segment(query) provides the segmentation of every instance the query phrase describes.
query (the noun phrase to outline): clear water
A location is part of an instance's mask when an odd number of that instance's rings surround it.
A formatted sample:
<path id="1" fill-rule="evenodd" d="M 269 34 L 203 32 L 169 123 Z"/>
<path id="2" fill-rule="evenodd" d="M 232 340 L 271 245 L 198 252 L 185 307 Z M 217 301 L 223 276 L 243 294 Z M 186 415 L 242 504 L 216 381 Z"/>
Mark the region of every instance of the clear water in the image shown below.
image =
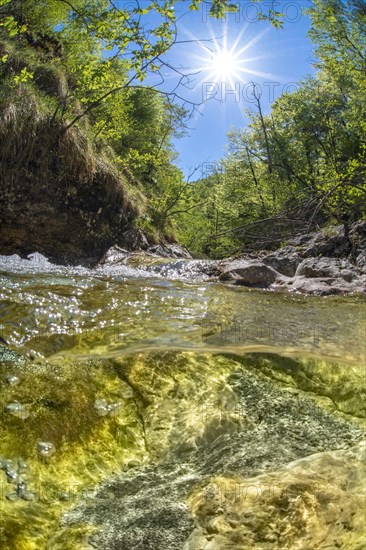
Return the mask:
<path id="1" fill-rule="evenodd" d="M 18 256 L 0 257 L 0 354 L 0 406 L 3 412 L 0 422 L 0 458 L 12 461 L 18 480 L 6 479 L 3 467 L 0 506 L 0 539 L 4 550 L 89 548 L 85 541 L 94 528 L 82 523 L 60 527 L 60 518 L 82 500 L 83 490 L 93 491 L 110 476 L 128 469 L 131 462 L 137 467 L 163 460 L 177 450 L 211 444 L 219 431 L 204 439 L 212 414 L 227 415 L 232 415 L 239 403 L 228 381 L 243 367 L 245 375 L 255 372 L 259 382 L 269 380 L 276 392 L 302 396 L 322 410 L 358 429 L 365 425 L 365 361 L 366 329 L 365 300 L 360 297 L 310 297 L 226 286 L 196 277 L 194 265 L 184 262 L 157 269 L 157 260 L 93 270 L 55 266 L 36 253 L 31 260 L 21 260 Z M 298 535 L 297 548 L 323 547 Z M 15 483 L 23 481 L 34 498 L 28 501 Z M 355 528 L 350 528 L 356 546 L 346 542 L 344 548 L 356 548 L 360 540 Z M 21 458 L 27 463 L 28 472 L 23 474 L 17 464 Z M 257 420 L 249 419 L 246 430 L 255 430 Z M 313 444 L 308 453 L 328 448 Z M 12 352 L 20 353 L 21 359 L 14 360 Z M 332 440 L 330 451 L 339 445 Z M 280 548 L 269 543 L 265 548 Z M 356 440 L 350 435 L 350 444 Z"/>

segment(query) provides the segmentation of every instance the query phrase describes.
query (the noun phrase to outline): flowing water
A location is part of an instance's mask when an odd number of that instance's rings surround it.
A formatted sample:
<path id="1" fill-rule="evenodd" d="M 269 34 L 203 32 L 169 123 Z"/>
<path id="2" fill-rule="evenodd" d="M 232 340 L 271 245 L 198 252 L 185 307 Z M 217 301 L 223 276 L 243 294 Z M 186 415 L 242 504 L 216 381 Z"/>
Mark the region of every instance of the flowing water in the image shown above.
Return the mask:
<path id="1" fill-rule="evenodd" d="M 0 549 L 100 549 L 210 550 L 258 548 L 361 548 L 366 543 L 363 510 L 365 494 L 363 431 L 366 423 L 365 386 L 365 300 L 360 297 L 309 297 L 225 286 L 197 276 L 194 262 L 134 261 L 122 266 L 102 267 L 92 270 L 54 266 L 37 253 L 28 261 L 14 256 L 0 258 L 1 287 L 0 302 L 0 437 L 1 494 Z"/>

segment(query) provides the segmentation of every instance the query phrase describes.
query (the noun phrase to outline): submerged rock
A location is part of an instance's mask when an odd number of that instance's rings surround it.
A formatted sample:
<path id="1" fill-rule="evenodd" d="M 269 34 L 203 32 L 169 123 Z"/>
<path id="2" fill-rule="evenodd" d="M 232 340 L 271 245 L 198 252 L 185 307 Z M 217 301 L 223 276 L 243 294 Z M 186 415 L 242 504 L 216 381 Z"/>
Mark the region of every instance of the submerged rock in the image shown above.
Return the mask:
<path id="1" fill-rule="evenodd" d="M 47 442 L 38 442 L 37 445 L 37 450 L 40 456 L 47 458 L 52 456 L 56 451 L 55 447 L 53 443 Z"/>
<path id="2" fill-rule="evenodd" d="M 108 415 L 109 411 L 108 410 L 108 404 L 106 400 L 104 399 L 99 399 L 95 401 L 94 408 L 99 416 L 104 416 Z"/>
<path id="3" fill-rule="evenodd" d="M 126 470 L 111 477 L 93 493 L 93 498 L 84 497 L 64 515 L 61 527 L 63 534 L 75 524 L 98 530 L 92 540 L 100 550 L 183 549 L 211 548 L 218 550 L 228 547 L 262 548 L 263 539 L 269 549 L 304 547 L 318 548 L 318 531 L 312 533 L 313 522 L 304 531 L 300 511 L 312 515 L 316 509 L 324 536 L 331 532 L 337 514 L 332 512 L 336 478 L 342 472 L 342 480 L 355 480 L 355 489 L 348 501 L 353 511 L 362 501 L 356 489 L 362 477 L 355 478 L 359 461 L 347 462 L 353 451 L 339 451 L 339 469 L 337 475 L 331 471 L 334 450 L 350 448 L 362 438 L 362 430 L 344 419 L 331 415 L 303 392 L 286 390 L 249 363 L 217 357 L 213 362 L 200 355 L 199 368 L 190 362 L 189 356 L 179 356 L 178 368 L 169 368 L 169 354 L 163 364 L 136 359 L 136 371 L 130 366 L 129 377 L 134 383 L 144 406 L 141 413 L 144 420 L 144 437 L 151 456 L 161 457 L 155 464 L 145 465 L 133 460 L 126 463 Z M 318 469 L 315 452 L 329 458 L 327 467 Z M 352 520 L 353 535 L 357 538 L 361 515 Z M 338 530 L 339 540 L 346 540 L 350 533 L 345 526 Z M 248 500 L 257 495 L 257 487 L 262 493 L 262 502 Z M 151 393 L 148 375 L 150 370 L 156 391 Z M 303 461 L 301 468 L 294 469 L 291 461 Z M 314 463 L 314 471 L 306 472 L 306 466 Z M 331 522 L 326 526 L 322 519 L 328 517 Z M 219 375 L 220 384 L 211 381 Z M 268 522 L 276 526 L 273 533 Z"/>
<path id="4" fill-rule="evenodd" d="M 7 383 L 11 386 L 15 386 L 19 384 L 20 382 L 19 378 L 17 376 L 13 375 L 7 375 L 5 379 Z"/>
<path id="5" fill-rule="evenodd" d="M 348 451 L 342 450 L 317 454 L 292 462 L 282 469 L 253 477 L 245 477 L 239 472 L 234 476 L 223 475 L 209 479 L 191 492 L 188 501 L 196 522 L 196 527 L 184 546 L 184 550 L 210 549 L 215 550 L 238 547 L 258 549 L 329 548 L 360 548 L 366 543 L 365 528 L 364 503 L 366 496 L 366 486 L 364 482 L 365 444 L 361 443 Z M 209 545 L 197 546 L 197 537 L 211 541 Z"/>
<path id="6" fill-rule="evenodd" d="M 5 406 L 6 410 L 11 414 L 23 420 L 27 419 L 30 415 L 30 413 L 28 405 L 22 404 L 17 401 L 10 403 Z"/>
<path id="7" fill-rule="evenodd" d="M 120 414 L 122 407 L 122 403 L 120 402 L 121 401 L 108 403 L 108 401 L 104 399 L 99 399 L 95 401 L 94 407 L 96 411 L 99 416 L 117 416 Z"/>

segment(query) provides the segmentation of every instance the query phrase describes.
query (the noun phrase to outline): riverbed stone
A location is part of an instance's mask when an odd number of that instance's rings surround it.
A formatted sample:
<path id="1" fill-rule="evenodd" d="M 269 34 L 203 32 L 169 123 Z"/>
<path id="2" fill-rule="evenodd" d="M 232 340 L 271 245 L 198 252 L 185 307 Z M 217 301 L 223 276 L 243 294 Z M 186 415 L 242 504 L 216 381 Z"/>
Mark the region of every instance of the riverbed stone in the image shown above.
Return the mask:
<path id="1" fill-rule="evenodd" d="M 239 260 L 228 264 L 224 267 L 223 271 L 219 277 L 220 281 L 230 282 L 237 285 L 250 286 L 266 287 L 275 281 L 280 276 L 275 270 L 261 262 L 255 262 Z"/>
<path id="2" fill-rule="evenodd" d="M 65 531 L 75 524 L 97 529 L 95 540 L 100 550 L 181 549 L 194 550 L 198 548 L 220 550 L 242 538 L 247 547 L 264 531 L 268 549 L 278 549 L 278 538 L 270 539 L 271 533 L 262 522 L 268 517 L 278 527 L 282 541 L 286 528 L 291 528 L 291 544 L 307 543 L 302 531 L 292 527 L 298 523 L 290 516 L 285 516 L 286 522 L 282 524 L 281 500 L 293 510 L 301 525 L 300 511 L 311 512 L 314 500 L 321 518 L 329 514 L 327 497 L 334 495 L 334 483 L 332 451 L 356 446 L 362 437 L 362 429 L 342 418 L 331 415 L 302 391 L 287 391 L 267 376 L 260 365 L 256 367 L 246 359 L 233 361 L 219 356 L 213 360 L 201 355 L 199 371 L 194 372 L 189 355 L 177 355 L 179 370 L 168 368 L 172 355 L 165 355 L 164 367 L 156 368 L 149 359 L 144 365 L 138 359 L 128 375 L 141 400 L 146 442 L 150 451 L 160 446 L 170 449 L 155 462 L 116 474 L 98 487 L 92 499 L 83 498 L 63 516 L 61 528 Z M 240 502 L 247 509 L 237 511 L 233 501 L 236 495 L 243 496 L 237 489 L 241 483 L 248 485 L 255 476 L 261 476 L 260 482 L 288 488 L 283 494 L 264 493 L 261 502 Z M 359 504 L 356 487 L 359 483 L 354 477 L 358 458 L 347 468 L 353 450 L 338 453 L 339 472 L 344 480 L 355 479 L 355 489 L 348 501 L 353 511 Z M 204 390 L 204 379 L 214 387 L 212 381 L 226 364 L 225 386 L 220 383 L 212 400 L 206 397 L 207 408 L 202 409 L 198 398 Z M 214 417 L 225 427 L 227 418 L 235 411 L 245 419 L 236 431 L 218 430 L 214 433 L 211 429 Z M 317 457 L 312 453 L 322 453 L 324 465 L 319 477 L 316 468 L 308 474 L 305 469 Z M 155 383 L 154 392 L 142 372 L 153 369 Z M 196 441 L 196 447 L 182 449 L 183 440 L 194 437 Z M 345 527 L 338 530 L 340 540 L 349 534 Z M 362 517 L 358 515 L 352 524 L 355 532 Z M 300 467 L 286 464 L 303 459 Z M 332 514 L 329 525 L 337 521 L 336 514 Z M 263 516 L 258 516 L 261 503 Z M 223 486 L 216 482 L 223 479 Z M 114 498 L 106 498 L 112 493 Z"/>
<path id="3" fill-rule="evenodd" d="M 301 256 L 297 252 L 295 246 L 287 246 L 267 255 L 262 258 L 262 262 L 281 274 L 292 278 L 295 274 L 298 266 L 302 260 Z"/>
<path id="4" fill-rule="evenodd" d="M 347 281 L 351 280 L 356 276 L 352 271 L 352 265 L 346 260 L 340 260 L 336 258 L 307 258 L 301 262 L 296 271 L 296 276 L 304 276 L 308 278 L 341 278 Z"/>

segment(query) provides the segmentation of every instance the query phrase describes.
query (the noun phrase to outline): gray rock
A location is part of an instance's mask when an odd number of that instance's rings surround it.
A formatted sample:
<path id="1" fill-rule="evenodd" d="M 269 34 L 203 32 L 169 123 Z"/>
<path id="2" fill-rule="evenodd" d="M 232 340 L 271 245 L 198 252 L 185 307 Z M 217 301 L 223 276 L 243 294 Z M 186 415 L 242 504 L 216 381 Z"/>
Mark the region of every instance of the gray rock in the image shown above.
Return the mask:
<path id="1" fill-rule="evenodd" d="M 366 253 L 361 253 L 357 256 L 356 261 L 356 266 L 364 271 L 366 271 Z"/>
<path id="2" fill-rule="evenodd" d="M 149 246 L 149 242 L 144 232 L 140 229 L 131 228 L 123 233 L 119 244 L 125 248 L 130 251 L 135 250 L 147 250 Z"/>
<path id="3" fill-rule="evenodd" d="M 241 260 L 238 260 L 225 265 L 224 269 L 219 278 L 222 281 L 226 281 L 231 282 L 237 285 L 260 287 L 264 288 L 267 287 L 279 278 L 279 274 L 275 270 L 261 262 Z"/>
<path id="4" fill-rule="evenodd" d="M 289 280 L 276 281 L 271 288 L 275 289 L 279 289 L 292 292 L 297 292 L 305 294 L 322 296 L 337 295 L 344 295 L 358 293 L 366 294 L 366 283 L 361 279 L 354 280 L 350 283 L 341 278 L 324 277 L 308 278 L 301 276 L 299 276 Z"/>
<path id="5" fill-rule="evenodd" d="M 116 245 L 108 250 L 98 265 L 114 265 L 124 263 L 126 259 L 130 256 L 130 253 L 126 250 Z"/>
<path id="6" fill-rule="evenodd" d="M 346 257 L 351 252 L 352 246 L 351 242 L 348 236 L 345 234 L 344 227 L 342 225 L 330 228 L 326 231 L 321 231 L 315 234 L 304 247 L 303 253 L 304 257 L 324 256 L 329 257 Z"/>
<path id="7" fill-rule="evenodd" d="M 335 258 L 307 258 L 301 262 L 296 271 L 296 276 L 304 276 L 308 278 L 342 278 L 349 281 L 353 279 L 352 270 L 353 266 L 348 261 Z M 345 271 L 345 276 L 343 275 L 343 271 Z"/>
<path id="8" fill-rule="evenodd" d="M 194 282 L 203 280 L 217 276 L 220 273 L 216 261 L 212 260 L 190 260 L 183 259 L 175 261 L 146 267 L 146 271 L 151 271 L 158 274 L 163 277 L 173 279 L 189 280 Z"/>
<path id="9" fill-rule="evenodd" d="M 6 377 L 6 383 L 7 381 L 8 385 L 13 386 L 18 385 L 20 382 L 19 378 L 17 376 L 13 375 L 9 375 L 7 376 Z"/>
<path id="10" fill-rule="evenodd" d="M 156 254 L 163 257 L 184 258 L 188 259 L 192 259 L 192 257 L 188 250 L 184 247 L 176 243 L 171 244 L 161 244 L 153 246 L 148 248 L 148 252 Z"/>
<path id="11" fill-rule="evenodd" d="M 302 259 L 300 255 L 297 252 L 295 247 L 291 246 L 287 246 L 261 258 L 261 259 L 264 264 L 269 266 L 279 273 L 286 276 L 291 277 L 295 275 L 297 267 L 301 263 Z"/>
<path id="12" fill-rule="evenodd" d="M 56 451 L 55 447 L 52 443 L 48 442 L 41 442 L 41 441 L 37 443 L 37 450 L 40 455 L 47 458 L 53 455 Z"/>

